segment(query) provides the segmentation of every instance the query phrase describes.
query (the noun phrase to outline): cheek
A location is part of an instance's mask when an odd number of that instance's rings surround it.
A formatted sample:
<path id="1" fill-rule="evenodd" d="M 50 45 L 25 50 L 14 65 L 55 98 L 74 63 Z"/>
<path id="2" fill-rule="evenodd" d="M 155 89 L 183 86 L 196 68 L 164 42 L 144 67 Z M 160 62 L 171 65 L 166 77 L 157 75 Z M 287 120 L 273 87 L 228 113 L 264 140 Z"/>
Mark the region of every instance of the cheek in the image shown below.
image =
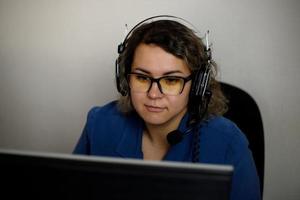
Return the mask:
<path id="1" fill-rule="evenodd" d="M 140 105 L 142 105 L 143 100 L 145 95 L 142 93 L 131 93 L 131 94 L 130 96 L 133 107 L 137 110 Z"/>
<path id="2" fill-rule="evenodd" d="M 186 106 L 187 106 L 188 100 L 189 100 L 189 96 L 185 94 L 181 94 L 180 96 L 169 96 L 167 97 L 169 106 L 173 107 L 173 109 L 181 109 Z"/>
<path id="3" fill-rule="evenodd" d="M 188 104 L 190 91 L 191 87 L 191 85 L 189 84 L 187 84 L 182 93 L 180 96 L 180 99 L 181 103 L 185 105 L 186 106 Z"/>
<path id="4" fill-rule="evenodd" d="M 190 90 L 191 90 L 191 86 L 190 82 L 186 84 L 184 89 L 180 96 L 179 95 L 179 100 L 180 98 L 182 102 L 184 102 L 188 103 Z"/>

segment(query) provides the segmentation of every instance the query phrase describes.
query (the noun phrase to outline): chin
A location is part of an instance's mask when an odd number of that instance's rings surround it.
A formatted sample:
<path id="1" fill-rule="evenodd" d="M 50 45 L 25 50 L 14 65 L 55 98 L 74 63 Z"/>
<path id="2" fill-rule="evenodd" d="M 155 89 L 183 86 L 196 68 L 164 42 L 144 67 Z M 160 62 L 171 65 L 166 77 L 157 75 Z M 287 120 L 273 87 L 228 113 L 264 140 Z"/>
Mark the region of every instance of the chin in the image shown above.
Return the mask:
<path id="1" fill-rule="evenodd" d="M 159 126 L 164 124 L 168 121 L 166 120 L 145 120 L 147 119 L 144 120 L 146 124 L 152 125 L 155 126 Z"/>
<path id="2" fill-rule="evenodd" d="M 141 116 L 145 122 L 145 123 L 155 125 L 160 125 L 165 123 L 169 120 L 166 116 L 162 116 L 154 115 L 151 116 L 151 114 L 146 114 L 142 116 Z"/>

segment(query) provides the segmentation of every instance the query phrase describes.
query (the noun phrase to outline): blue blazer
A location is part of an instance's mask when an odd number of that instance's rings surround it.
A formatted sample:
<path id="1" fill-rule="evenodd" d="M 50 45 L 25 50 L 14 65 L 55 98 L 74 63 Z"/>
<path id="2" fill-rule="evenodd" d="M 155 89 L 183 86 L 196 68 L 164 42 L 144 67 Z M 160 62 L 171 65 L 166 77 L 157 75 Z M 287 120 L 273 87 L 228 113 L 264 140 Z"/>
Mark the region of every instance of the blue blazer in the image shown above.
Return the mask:
<path id="1" fill-rule="evenodd" d="M 200 129 L 200 162 L 212 164 L 226 164 L 233 165 L 234 169 L 231 193 L 231 200 L 260 200 L 260 193 L 259 180 L 251 151 L 248 147 L 248 142 L 245 136 L 237 126 L 229 120 L 223 117 L 214 117 L 201 124 Z M 118 110 L 116 100 L 101 107 L 95 107 L 90 110 L 88 114 L 87 121 L 82 134 L 75 148 L 73 153 L 78 154 L 94 155 L 116 157 L 143 159 L 142 146 L 142 134 L 144 127 L 143 120 L 136 114 L 131 114 L 125 115 Z M 171 147 L 165 156 L 163 160 L 187 162 L 192 162 L 193 134 L 187 134 L 181 142 Z M 180 122 L 179 130 L 183 132 L 187 130 L 186 124 L 188 117 L 187 113 Z"/>

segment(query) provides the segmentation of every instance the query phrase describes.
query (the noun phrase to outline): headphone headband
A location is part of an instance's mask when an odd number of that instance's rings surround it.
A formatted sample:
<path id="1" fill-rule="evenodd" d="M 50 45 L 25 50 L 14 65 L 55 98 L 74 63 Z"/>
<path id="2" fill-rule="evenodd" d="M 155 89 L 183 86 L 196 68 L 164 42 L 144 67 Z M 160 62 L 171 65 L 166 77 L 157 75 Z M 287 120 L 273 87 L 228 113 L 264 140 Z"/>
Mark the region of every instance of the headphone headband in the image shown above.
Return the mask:
<path id="1" fill-rule="evenodd" d="M 125 50 L 126 42 L 127 40 L 135 29 L 146 22 L 156 19 L 166 19 L 175 21 L 176 20 L 180 20 L 180 23 L 190 26 L 192 30 L 193 30 L 195 34 L 199 34 L 199 31 L 197 29 L 193 24 L 186 20 L 180 17 L 178 17 L 171 15 L 157 15 L 145 19 L 136 24 L 126 35 L 123 41 L 123 42 L 118 45 L 118 53 L 121 54 Z"/>

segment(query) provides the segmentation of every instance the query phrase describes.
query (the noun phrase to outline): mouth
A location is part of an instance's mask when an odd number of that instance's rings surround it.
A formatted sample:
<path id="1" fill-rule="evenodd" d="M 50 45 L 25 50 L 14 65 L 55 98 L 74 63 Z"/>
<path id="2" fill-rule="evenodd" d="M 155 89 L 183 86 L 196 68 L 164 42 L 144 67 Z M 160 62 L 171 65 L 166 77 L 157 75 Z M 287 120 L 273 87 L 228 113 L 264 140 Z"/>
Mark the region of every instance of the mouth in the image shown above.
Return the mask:
<path id="1" fill-rule="evenodd" d="M 166 109 L 163 107 L 152 106 L 150 105 L 145 105 L 147 111 L 151 112 L 160 113 L 158 112 L 162 112 Z"/>

